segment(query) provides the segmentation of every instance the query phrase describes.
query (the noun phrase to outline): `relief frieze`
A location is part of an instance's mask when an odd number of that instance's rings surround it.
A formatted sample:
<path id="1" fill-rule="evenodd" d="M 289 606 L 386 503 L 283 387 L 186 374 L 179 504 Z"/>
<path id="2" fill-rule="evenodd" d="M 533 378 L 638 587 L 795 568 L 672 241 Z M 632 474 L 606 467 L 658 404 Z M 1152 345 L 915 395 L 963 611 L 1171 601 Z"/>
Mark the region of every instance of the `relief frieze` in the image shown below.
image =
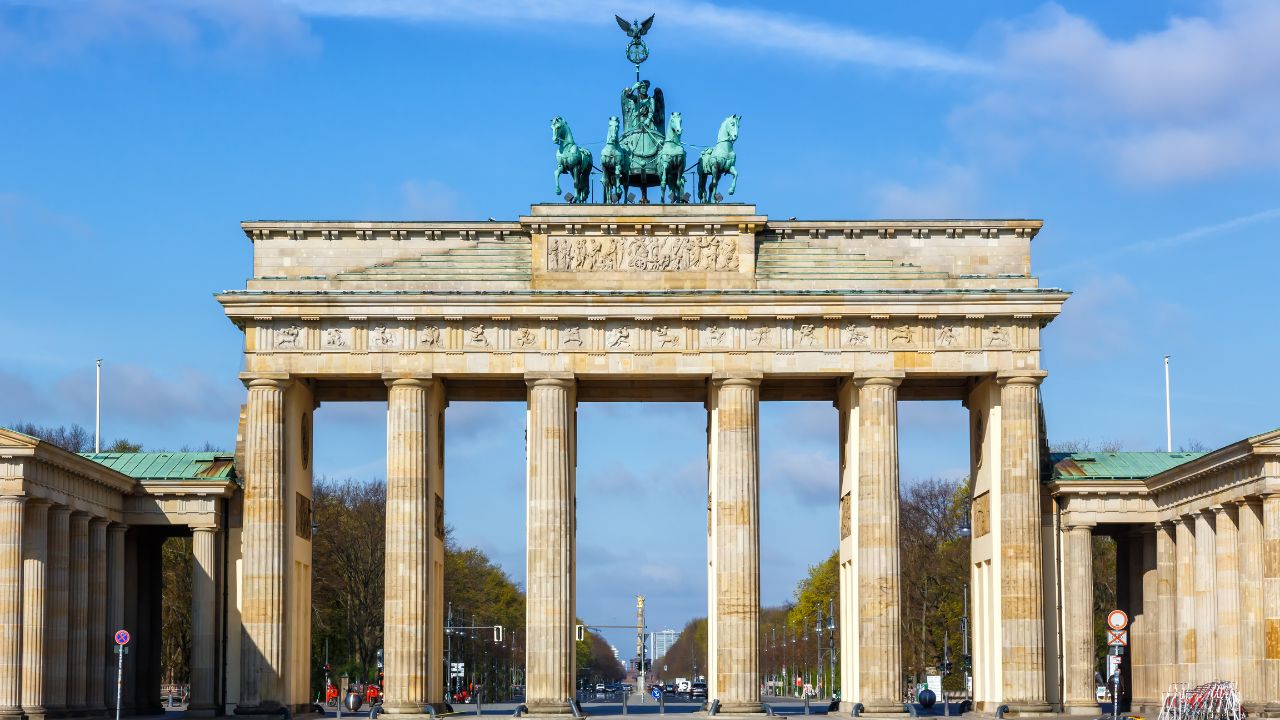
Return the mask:
<path id="1" fill-rule="evenodd" d="M 702 236 L 647 236 L 625 237 L 598 236 L 550 237 L 547 246 L 547 269 L 551 272 L 733 272 L 738 270 L 737 241 L 735 237 L 706 235 Z"/>
<path id="2" fill-rule="evenodd" d="M 606 318 L 552 319 L 551 326 L 536 318 L 444 318 L 415 321 L 410 318 L 376 319 L 353 318 L 350 324 L 332 320 L 315 323 L 288 320 L 266 325 L 262 337 L 268 352 L 308 351 L 339 352 L 440 352 L 449 351 L 490 352 L 647 352 L 808 351 L 820 352 L 845 351 L 1033 350 L 1019 325 L 985 320 L 926 319 L 926 324 L 886 317 L 858 318 L 832 316 L 762 317 L 735 316 L 727 318 Z"/>

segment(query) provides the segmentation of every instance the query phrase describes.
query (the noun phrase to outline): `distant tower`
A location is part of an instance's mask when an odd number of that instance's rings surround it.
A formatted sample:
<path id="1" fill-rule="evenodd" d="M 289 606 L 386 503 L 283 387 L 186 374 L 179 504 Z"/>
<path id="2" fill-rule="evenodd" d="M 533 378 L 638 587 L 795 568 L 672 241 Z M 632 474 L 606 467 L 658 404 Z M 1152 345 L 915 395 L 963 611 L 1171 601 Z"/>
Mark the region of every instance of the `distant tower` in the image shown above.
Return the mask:
<path id="1" fill-rule="evenodd" d="M 645 627 L 644 614 L 645 598 L 640 595 L 636 595 L 637 619 L 636 630 L 637 634 L 636 655 L 638 662 L 637 686 L 641 693 L 646 691 L 645 672 Z"/>

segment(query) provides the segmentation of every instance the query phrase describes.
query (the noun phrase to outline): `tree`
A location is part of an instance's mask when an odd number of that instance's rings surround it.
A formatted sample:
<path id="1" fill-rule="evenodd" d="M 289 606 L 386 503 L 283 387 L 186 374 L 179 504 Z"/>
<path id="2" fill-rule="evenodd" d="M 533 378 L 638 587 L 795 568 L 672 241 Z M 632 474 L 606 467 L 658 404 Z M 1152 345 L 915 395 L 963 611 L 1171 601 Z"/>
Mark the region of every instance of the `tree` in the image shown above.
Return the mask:
<path id="1" fill-rule="evenodd" d="M 961 647 L 962 629 L 960 620 L 964 611 L 964 598 L 969 579 L 970 541 L 961 531 L 968 519 L 968 487 L 966 482 L 931 479 L 909 485 L 902 490 L 899 533 L 902 588 L 901 622 L 904 671 L 922 677 L 928 668 L 941 666 L 946 642 L 950 640 L 952 672 L 944 676 L 944 688 L 960 690 L 963 686 Z"/>
<path id="2" fill-rule="evenodd" d="M 380 482 L 336 481 L 322 478 L 313 484 L 312 514 L 317 530 L 313 539 L 313 654 L 318 654 L 314 669 L 322 664 L 326 639 L 333 659 L 340 661 L 334 665 L 335 673 L 345 672 L 356 677 L 370 678 L 377 650 L 382 647 L 384 557 L 385 553 L 385 484 Z"/>
<path id="3" fill-rule="evenodd" d="M 193 550 L 191 537 L 171 537 L 164 541 L 161 551 L 162 566 L 161 589 L 161 622 L 162 626 L 161 655 L 162 676 L 165 682 L 171 684 L 184 684 L 190 681 L 190 660 L 192 644 L 192 627 L 191 623 Z"/>
<path id="4" fill-rule="evenodd" d="M 78 453 L 92 452 L 94 448 L 93 435 L 83 427 L 77 424 L 57 426 L 42 426 L 27 422 L 21 422 L 10 426 L 12 430 L 34 437 L 42 441 L 50 443 L 68 451 Z M 120 438 L 105 446 L 102 452 L 140 452 L 143 445 Z"/>

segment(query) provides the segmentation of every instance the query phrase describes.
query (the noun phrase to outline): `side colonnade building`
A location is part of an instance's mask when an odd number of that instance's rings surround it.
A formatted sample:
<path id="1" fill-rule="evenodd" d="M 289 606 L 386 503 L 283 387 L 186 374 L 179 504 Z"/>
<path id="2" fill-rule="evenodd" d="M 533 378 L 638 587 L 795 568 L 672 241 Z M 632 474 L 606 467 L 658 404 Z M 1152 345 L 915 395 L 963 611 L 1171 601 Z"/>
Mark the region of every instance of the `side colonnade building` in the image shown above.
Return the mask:
<path id="1" fill-rule="evenodd" d="M 77 454 L 20 433 L 0 428 L 0 716 L 41 718 L 106 716 L 116 705 L 116 658 L 112 636 L 117 629 L 128 629 L 132 635 L 120 708 L 125 715 L 161 713 L 161 546 L 167 536 L 187 534 L 194 538 L 190 715 L 221 715 L 225 694 L 223 662 L 229 553 L 227 529 L 239 492 L 232 456 L 209 452 Z"/>
<path id="2" fill-rule="evenodd" d="M 1069 297 L 1063 290 L 1040 287 L 1029 260 L 1040 220 L 772 220 L 749 205 L 537 205 L 515 222 L 244 222 L 253 248 L 253 273 L 245 287 L 216 297 L 244 336 L 246 403 L 242 411 L 235 460 L 206 481 L 195 472 L 160 482 L 127 458 L 84 458 L 9 432 L 0 444 L 0 714 L 38 715 L 71 706 L 100 711 L 108 628 L 124 623 L 144 643 L 155 616 L 151 538 L 181 531 L 195 534 L 196 625 L 192 667 L 195 711 L 256 716 L 308 712 L 316 689 L 311 686 L 312 467 L 315 409 L 322 403 L 377 400 L 387 407 L 387 466 L 384 713 L 416 717 L 444 699 L 444 431 L 449 403 L 515 400 L 527 403 L 526 705 L 534 715 L 568 715 L 575 690 L 577 406 L 585 402 L 701 402 L 707 410 L 708 695 L 727 714 L 760 714 L 760 403 L 777 400 L 829 400 L 838 410 L 839 471 L 831 481 L 840 567 L 839 640 L 841 712 L 903 714 L 898 427 L 898 401 L 959 401 L 968 408 L 973 532 L 971 566 L 974 695 L 978 709 L 1032 715 L 1061 709 L 1094 711 L 1090 534 L 1107 532 L 1121 542 L 1121 603 L 1132 615 L 1134 701 L 1152 702 L 1169 682 L 1236 674 L 1251 707 L 1280 715 L 1280 484 L 1274 435 L 1258 436 L 1207 455 L 1162 459 L 1130 476 L 1091 472 L 1088 458 L 1050 456 L 1041 403 L 1041 334 Z M 158 663 L 135 656 L 138 712 L 156 700 Z M 85 679 L 26 689 L 31 667 Z"/>

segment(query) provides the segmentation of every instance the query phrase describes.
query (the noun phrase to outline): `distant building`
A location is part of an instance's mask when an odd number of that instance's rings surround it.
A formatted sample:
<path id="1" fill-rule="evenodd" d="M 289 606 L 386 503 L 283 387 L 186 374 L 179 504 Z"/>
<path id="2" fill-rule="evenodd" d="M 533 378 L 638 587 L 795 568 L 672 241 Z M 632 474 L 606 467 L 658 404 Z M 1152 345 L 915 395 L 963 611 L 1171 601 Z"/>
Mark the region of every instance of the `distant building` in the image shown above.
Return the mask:
<path id="1" fill-rule="evenodd" d="M 672 629 L 666 629 L 653 633 L 653 640 L 652 657 L 659 659 L 664 657 L 679 637 L 679 633 Z"/>

